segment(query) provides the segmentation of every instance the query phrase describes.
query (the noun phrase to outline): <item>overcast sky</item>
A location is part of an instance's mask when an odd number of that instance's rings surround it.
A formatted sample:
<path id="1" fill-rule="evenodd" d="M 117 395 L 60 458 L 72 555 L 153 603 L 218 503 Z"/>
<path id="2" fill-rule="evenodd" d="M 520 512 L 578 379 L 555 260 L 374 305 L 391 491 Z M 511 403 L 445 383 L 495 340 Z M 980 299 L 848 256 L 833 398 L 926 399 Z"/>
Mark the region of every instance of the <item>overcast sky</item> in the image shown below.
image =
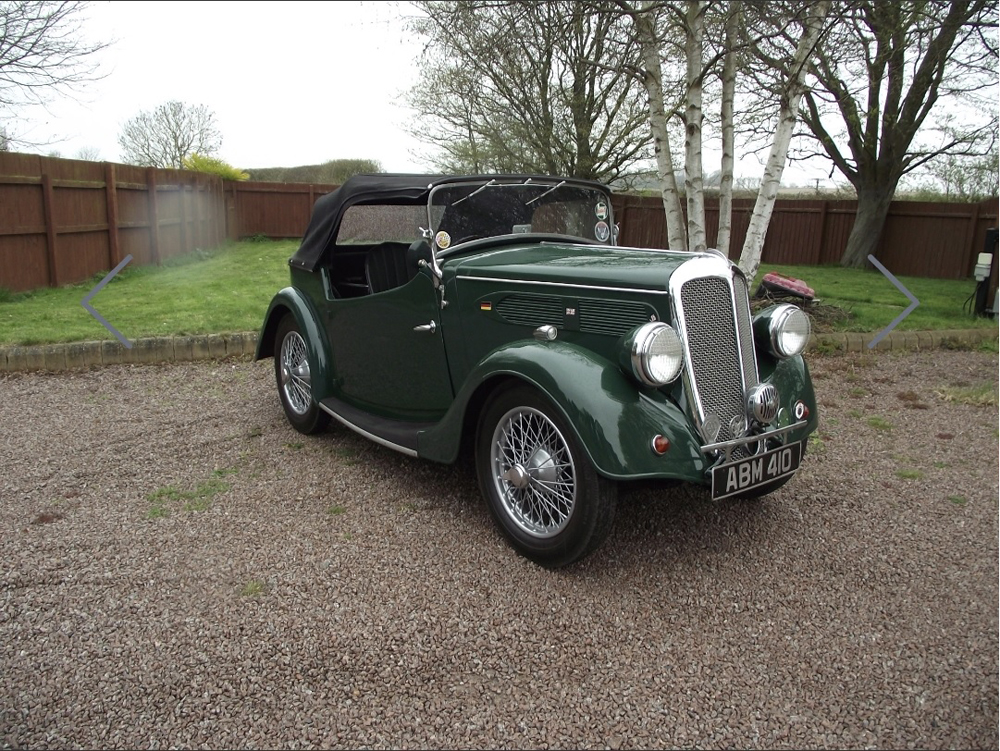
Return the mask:
<path id="1" fill-rule="evenodd" d="M 242 168 L 314 164 L 337 158 L 371 158 L 380 160 L 386 170 L 405 171 L 419 168 L 419 157 L 408 153 L 421 147 L 404 133 L 404 122 L 413 115 L 401 103 L 402 95 L 416 79 L 415 61 L 421 49 L 415 39 L 404 33 L 400 12 L 410 12 L 404 5 L 370 1 L 358 2 L 93 2 L 82 30 L 89 39 L 116 40 L 101 58 L 106 77 L 88 87 L 75 102 L 61 97 L 45 110 L 34 109 L 13 130 L 27 141 L 48 143 L 32 150 L 72 157 L 82 148 L 97 149 L 102 160 L 119 161 L 117 136 L 124 121 L 173 98 L 190 104 L 204 104 L 215 112 L 223 141 L 220 158 Z"/>
<path id="2" fill-rule="evenodd" d="M 72 99 L 59 98 L 45 110 L 32 109 L 12 128 L 15 136 L 41 145 L 29 150 L 74 158 L 83 149 L 96 149 L 100 160 L 121 161 L 117 137 L 123 123 L 140 112 L 174 99 L 190 104 L 204 104 L 215 113 L 223 141 L 219 157 L 240 168 L 287 167 L 319 163 L 338 158 L 367 158 L 379 160 L 386 171 L 402 172 L 425 171 L 429 165 L 421 158 L 422 146 L 408 135 L 404 125 L 414 115 L 403 103 L 404 93 L 416 83 L 420 41 L 406 31 L 403 16 L 415 13 L 406 2 L 134 2 L 93 2 L 81 31 L 88 39 L 113 42 L 101 57 L 104 77 Z M 814 177 L 827 186 L 828 165 L 805 170 L 788 166 L 783 183 L 811 184 Z M 737 165 L 736 176 L 760 175 L 761 167 L 751 156 Z M 706 172 L 715 171 L 717 159 L 706 153 Z"/>

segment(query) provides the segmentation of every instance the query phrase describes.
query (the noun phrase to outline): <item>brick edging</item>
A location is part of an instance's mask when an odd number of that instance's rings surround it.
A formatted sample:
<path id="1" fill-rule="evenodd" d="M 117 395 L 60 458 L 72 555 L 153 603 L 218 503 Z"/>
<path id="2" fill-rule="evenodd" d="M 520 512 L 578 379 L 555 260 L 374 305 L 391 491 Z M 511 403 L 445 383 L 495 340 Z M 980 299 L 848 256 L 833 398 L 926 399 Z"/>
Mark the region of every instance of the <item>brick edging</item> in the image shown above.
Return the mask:
<path id="1" fill-rule="evenodd" d="M 115 341 L 82 342 L 44 345 L 0 347 L 0 372 L 73 370 L 115 364 L 177 362 L 247 356 L 255 353 L 257 337 L 256 331 L 194 336 L 143 338 L 135 340 L 130 349 Z M 932 331 L 893 331 L 876 345 L 875 351 L 921 350 L 975 346 L 989 339 L 997 340 L 998 333 L 991 329 Z M 806 350 L 818 353 L 835 352 L 869 352 L 868 344 L 876 333 L 814 333 Z"/>
<path id="2" fill-rule="evenodd" d="M 73 370 L 115 364 L 175 362 L 254 355 L 257 338 L 256 332 L 191 336 L 143 338 L 134 340 L 130 349 L 116 341 L 81 342 L 62 344 L 0 347 L 0 372 L 29 371 L 43 370 L 50 371 Z"/>
<path id="3" fill-rule="evenodd" d="M 919 350 L 959 348 L 973 346 L 988 340 L 998 341 L 998 331 L 991 329 L 961 329 L 959 330 L 913 331 L 892 331 L 877 343 L 875 347 L 870 349 L 868 344 L 877 336 L 877 332 L 860 333 L 854 332 L 812 334 L 806 351 L 820 352 L 854 352 Z"/>

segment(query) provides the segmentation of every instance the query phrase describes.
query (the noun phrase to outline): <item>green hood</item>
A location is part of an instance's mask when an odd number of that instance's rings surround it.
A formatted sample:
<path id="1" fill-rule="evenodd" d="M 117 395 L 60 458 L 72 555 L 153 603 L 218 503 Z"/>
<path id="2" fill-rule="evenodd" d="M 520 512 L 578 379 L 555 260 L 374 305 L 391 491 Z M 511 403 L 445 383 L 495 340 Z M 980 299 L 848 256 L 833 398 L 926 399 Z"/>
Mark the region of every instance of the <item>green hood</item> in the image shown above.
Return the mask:
<path id="1" fill-rule="evenodd" d="M 677 267 L 691 258 L 692 254 L 607 247 L 561 244 L 532 244 L 521 246 L 507 247 L 493 251 L 486 250 L 474 256 L 444 259 L 443 266 L 452 268 L 458 276 L 584 285 L 588 286 L 665 291 L 670 276 Z"/>

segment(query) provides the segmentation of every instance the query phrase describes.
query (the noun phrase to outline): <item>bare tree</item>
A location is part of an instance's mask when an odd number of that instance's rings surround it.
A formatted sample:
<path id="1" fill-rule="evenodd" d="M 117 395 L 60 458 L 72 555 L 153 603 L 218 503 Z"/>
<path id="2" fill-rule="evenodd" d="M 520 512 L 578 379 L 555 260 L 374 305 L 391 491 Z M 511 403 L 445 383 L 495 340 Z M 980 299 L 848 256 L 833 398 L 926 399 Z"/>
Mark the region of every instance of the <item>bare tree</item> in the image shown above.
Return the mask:
<path id="1" fill-rule="evenodd" d="M 98 148 L 90 146 L 85 146 L 77 150 L 74 158 L 86 161 L 100 161 L 100 151 Z"/>
<path id="2" fill-rule="evenodd" d="M 221 147 L 222 137 L 216 126 L 214 113 L 204 105 L 190 105 L 177 101 L 170 101 L 151 111 L 143 111 L 125 123 L 118 138 L 123 160 L 131 164 L 164 168 L 182 168 L 184 159 L 196 153 L 206 156 L 214 156 Z"/>
<path id="3" fill-rule="evenodd" d="M 109 44 L 81 41 L 79 31 L 88 3 L 71 1 L 57 2 L 42 0 L 0 0 L 0 118 L 11 117 L 23 107 L 48 103 L 54 95 L 76 95 L 81 87 L 102 77 L 98 71 L 98 53 Z M 8 140 L 15 143 L 17 136 L 8 133 Z"/>
<path id="4" fill-rule="evenodd" d="M 535 172 L 613 181 L 627 174 L 637 162 L 649 157 L 649 130 L 638 84 L 626 65 L 628 26 L 612 14 L 592 14 L 585 4 L 568 0 L 540 3 L 529 0 L 461 0 L 414 3 L 423 15 L 412 24 L 427 40 L 419 84 L 411 91 L 410 104 L 420 115 L 413 133 L 436 150 L 433 158 L 437 167 L 448 171 L 499 172 Z"/>
<path id="5" fill-rule="evenodd" d="M 640 60 L 637 69 L 647 95 L 648 110 L 647 115 L 652 136 L 667 228 L 668 247 L 672 249 L 685 249 L 688 245 L 669 135 L 669 119 L 677 110 L 680 100 L 667 101 L 664 91 L 664 81 L 662 59 L 662 47 L 664 43 L 659 30 L 663 24 L 663 9 L 659 3 L 648 0 L 638 7 L 624 0 L 618 0 L 618 7 L 631 21 L 635 28 Z"/>
<path id="6" fill-rule="evenodd" d="M 719 128 L 723 147 L 722 176 L 724 207 L 720 214 L 719 235 L 725 242 L 727 255 L 730 235 L 733 160 L 734 101 L 739 69 L 737 57 L 757 49 L 766 37 L 781 36 L 787 41 L 771 58 L 772 70 L 780 70 L 766 103 L 776 121 L 767 169 L 760 183 L 754 215 L 740 259 L 740 266 L 751 279 L 759 266 L 764 237 L 769 222 L 805 83 L 806 63 L 822 31 L 830 0 L 804 3 L 772 3 L 767 6 L 734 2 L 687 0 L 684 4 L 651 0 L 613 0 L 617 11 L 628 17 L 634 24 L 655 147 L 666 217 L 669 248 L 680 250 L 704 250 L 708 241 L 705 228 L 704 187 L 702 155 L 705 93 L 716 77 L 721 83 Z M 670 145 L 669 125 L 672 116 L 683 124 L 685 145 L 684 179 L 687 220 L 685 227 Z M 669 87 L 682 93 L 668 102 L 665 96 L 663 62 L 671 51 L 686 62 L 680 86 Z"/>
<path id="7" fill-rule="evenodd" d="M 0 126 L 0 152 L 7 152 L 11 150 L 11 143 L 10 139 L 7 134 L 6 128 Z"/>
<path id="8" fill-rule="evenodd" d="M 719 200 L 719 218 L 716 248 L 728 256 L 730 252 L 732 219 L 735 152 L 735 112 L 734 108 L 738 66 L 738 46 L 737 37 L 742 20 L 743 12 L 741 0 L 735 0 L 729 4 L 724 19 L 720 104 L 720 133 L 722 153 L 721 158 Z"/>
<path id="9" fill-rule="evenodd" d="M 843 266 L 860 267 L 875 252 L 890 204 L 901 177 L 941 155 L 978 156 L 988 153 L 997 127 L 997 48 L 996 43 L 997 5 L 989 0 L 873 0 L 841 4 L 837 24 L 819 47 L 812 71 L 816 83 L 805 95 L 806 110 L 803 118 L 821 154 L 830 160 L 858 191 L 858 212 L 842 261 Z M 962 128 L 947 128 L 939 113 L 961 110 Z"/>
<path id="10" fill-rule="evenodd" d="M 686 88 L 684 120 L 685 126 L 685 193 L 688 221 L 688 249 L 700 252 L 707 249 L 705 222 L 704 181 L 702 158 L 703 134 L 703 100 L 705 65 L 705 14 L 708 4 L 707 0 L 688 0 L 683 21 L 685 32 Z"/>
<path id="11" fill-rule="evenodd" d="M 828 0 L 821 0 L 809 7 L 798 36 L 794 53 L 787 63 L 777 60 L 771 62 L 781 71 L 779 76 L 782 86 L 779 92 L 779 103 L 776 128 L 740 258 L 740 266 L 749 279 L 753 279 L 759 267 L 767 228 L 770 220 L 797 120 L 802 97 L 808 93 L 806 74 L 809 60 L 814 53 L 817 43 L 824 28 L 824 21 L 832 3 Z"/>
<path id="12" fill-rule="evenodd" d="M 951 200 L 972 202 L 985 200 L 997 196 L 1000 185 L 1000 162 L 995 142 L 992 149 L 984 155 L 969 157 L 948 153 L 928 163 L 923 171 L 935 180 L 941 188 L 946 199 Z"/>

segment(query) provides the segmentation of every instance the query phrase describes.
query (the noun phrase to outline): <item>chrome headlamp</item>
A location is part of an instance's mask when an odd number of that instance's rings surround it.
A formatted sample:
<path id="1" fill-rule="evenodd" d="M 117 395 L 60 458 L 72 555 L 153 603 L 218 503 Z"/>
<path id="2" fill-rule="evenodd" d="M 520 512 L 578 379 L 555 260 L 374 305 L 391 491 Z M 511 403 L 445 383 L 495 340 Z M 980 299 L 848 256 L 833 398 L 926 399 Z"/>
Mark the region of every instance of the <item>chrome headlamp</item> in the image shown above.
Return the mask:
<path id="1" fill-rule="evenodd" d="M 676 379 L 680 373 L 683 363 L 683 349 L 679 338 L 673 327 L 661 322 L 651 322 L 638 327 L 625 336 L 621 362 L 623 369 L 645 385 L 657 387 L 665 385 Z"/>
<path id="2" fill-rule="evenodd" d="M 754 318 L 754 328 L 758 338 L 768 342 L 768 348 L 773 356 L 783 359 L 801 354 L 808 343 L 811 331 L 809 316 L 795 305 L 782 304 L 767 309 Z"/>

